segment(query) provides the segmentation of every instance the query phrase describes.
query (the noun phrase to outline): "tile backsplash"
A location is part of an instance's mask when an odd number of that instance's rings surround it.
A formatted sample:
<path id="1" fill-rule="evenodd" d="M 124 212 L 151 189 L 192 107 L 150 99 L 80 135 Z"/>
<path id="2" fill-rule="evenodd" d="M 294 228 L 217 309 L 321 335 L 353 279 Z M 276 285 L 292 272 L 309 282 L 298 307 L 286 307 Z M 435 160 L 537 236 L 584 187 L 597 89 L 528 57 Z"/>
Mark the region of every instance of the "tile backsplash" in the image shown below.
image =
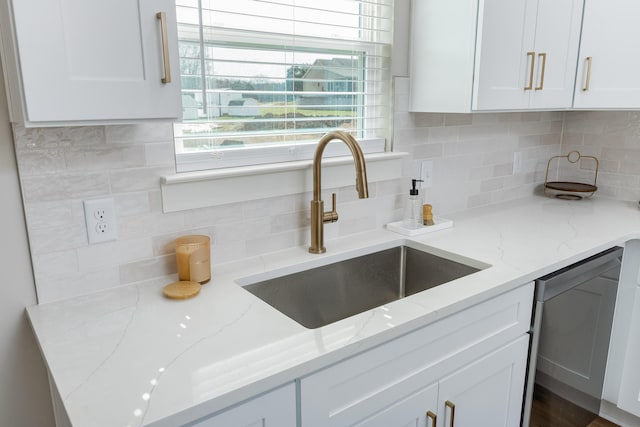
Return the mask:
<path id="1" fill-rule="evenodd" d="M 583 112 L 565 112 L 564 129 L 564 135 L 562 147 L 563 155 L 573 150 L 577 150 L 583 155 L 597 156 L 599 162 L 598 187 L 598 195 L 623 200 L 639 200 L 640 196 L 640 111 L 628 111 L 602 112 L 587 111 Z M 589 170 L 585 175 L 592 176 Z"/>
<path id="2" fill-rule="evenodd" d="M 466 114 L 416 113 L 408 112 L 409 79 L 396 77 L 394 84 L 395 95 L 394 116 L 394 151 L 406 151 L 411 154 L 407 166 L 407 176 L 419 177 L 422 160 L 433 160 L 433 187 L 423 190 L 423 197 L 432 204 L 436 215 L 464 210 L 531 195 L 535 188 L 544 182 L 544 175 L 549 157 L 559 154 L 563 124 L 563 112 L 488 113 Z M 513 174 L 514 153 L 520 153 L 522 160 L 520 173 Z"/>
<path id="3" fill-rule="evenodd" d="M 133 125 L 25 129 L 16 125 L 14 134 L 39 302 L 43 303 L 174 274 L 173 240 L 180 235 L 195 233 L 211 235 L 213 265 L 283 249 L 308 244 L 310 193 L 306 193 L 172 213 L 162 213 L 159 176 L 174 173 L 173 135 L 171 122 Z M 405 179 L 370 184 L 370 199 L 358 200 L 352 187 L 337 189 L 341 201 L 340 222 L 325 226 L 326 239 L 383 227 L 385 223 L 400 219 L 411 177 L 418 177 L 422 160 L 433 161 L 433 186 L 422 191 L 425 202 L 432 203 L 436 216 L 527 196 L 543 182 L 548 158 L 575 146 L 601 157 L 603 193 L 616 197 L 637 198 L 640 177 L 633 165 L 640 164 L 640 149 L 633 149 L 632 144 L 640 126 L 640 118 L 634 113 L 572 113 L 550 112 L 468 114 L 408 113 L 408 78 L 396 77 L 395 82 L 393 150 L 410 152 L 405 164 Z M 89 246 L 84 222 L 83 199 L 113 197 L 116 209 L 118 240 Z M 514 153 L 522 153 L 521 173 L 513 174 Z M 566 147 L 560 147 L 564 130 Z"/>

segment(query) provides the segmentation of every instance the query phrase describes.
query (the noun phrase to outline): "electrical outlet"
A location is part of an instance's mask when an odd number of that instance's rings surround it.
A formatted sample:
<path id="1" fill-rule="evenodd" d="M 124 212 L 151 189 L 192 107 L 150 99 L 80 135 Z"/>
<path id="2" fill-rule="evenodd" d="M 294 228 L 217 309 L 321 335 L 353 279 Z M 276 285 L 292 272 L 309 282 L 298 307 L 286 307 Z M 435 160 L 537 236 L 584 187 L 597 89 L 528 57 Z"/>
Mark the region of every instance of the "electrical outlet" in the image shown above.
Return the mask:
<path id="1" fill-rule="evenodd" d="M 85 200 L 84 203 L 85 218 L 88 238 L 90 244 L 116 240 L 117 238 L 117 232 L 113 199 L 107 198 L 108 199 Z"/>
<path id="2" fill-rule="evenodd" d="M 96 226 L 96 232 L 99 234 L 103 234 L 108 233 L 108 232 L 110 228 L 106 222 L 99 222 Z"/>
<path id="3" fill-rule="evenodd" d="M 429 188 L 432 186 L 433 164 L 433 160 L 423 160 L 421 164 L 421 178 L 419 178 L 423 181 L 421 184 L 421 188 Z"/>
<path id="4" fill-rule="evenodd" d="M 104 208 L 98 208 L 93 211 L 93 213 L 94 217 L 99 221 L 104 221 L 106 212 Z"/>

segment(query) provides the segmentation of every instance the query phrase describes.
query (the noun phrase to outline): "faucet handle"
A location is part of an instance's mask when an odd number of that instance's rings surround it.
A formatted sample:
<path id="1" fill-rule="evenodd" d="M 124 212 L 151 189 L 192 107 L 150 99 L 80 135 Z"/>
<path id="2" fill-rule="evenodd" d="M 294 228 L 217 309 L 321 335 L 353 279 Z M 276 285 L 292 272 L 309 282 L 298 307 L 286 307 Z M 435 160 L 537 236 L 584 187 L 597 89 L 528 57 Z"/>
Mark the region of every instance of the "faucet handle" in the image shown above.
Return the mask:
<path id="1" fill-rule="evenodd" d="M 337 203 L 336 202 L 336 193 L 332 193 L 332 210 L 327 212 L 323 212 L 323 222 L 326 223 L 333 222 L 337 222 L 338 220 L 338 214 L 336 208 Z"/>

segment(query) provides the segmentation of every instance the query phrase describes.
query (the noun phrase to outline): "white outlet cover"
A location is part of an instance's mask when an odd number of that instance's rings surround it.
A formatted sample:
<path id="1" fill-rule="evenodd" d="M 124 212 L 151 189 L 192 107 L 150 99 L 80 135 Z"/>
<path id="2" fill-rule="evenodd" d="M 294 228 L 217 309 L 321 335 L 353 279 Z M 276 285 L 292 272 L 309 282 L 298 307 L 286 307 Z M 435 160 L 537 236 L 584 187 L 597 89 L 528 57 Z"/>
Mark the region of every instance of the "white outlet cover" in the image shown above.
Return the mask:
<path id="1" fill-rule="evenodd" d="M 115 211 L 113 199 L 109 198 L 102 199 L 84 200 L 85 219 L 86 223 L 88 240 L 90 244 L 117 240 L 117 231 Z"/>
<path id="2" fill-rule="evenodd" d="M 421 188 L 429 188 L 432 186 L 433 166 L 433 160 L 423 160 L 421 163 L 421 178 L 422 182 L 421 184 Z"/>
<path id="3" fill-rule="evenodd" d="M 520 174 L 522 169 L 522 152 L 514 152 L 513 166 L 512 173 L 514 175 Z"/>

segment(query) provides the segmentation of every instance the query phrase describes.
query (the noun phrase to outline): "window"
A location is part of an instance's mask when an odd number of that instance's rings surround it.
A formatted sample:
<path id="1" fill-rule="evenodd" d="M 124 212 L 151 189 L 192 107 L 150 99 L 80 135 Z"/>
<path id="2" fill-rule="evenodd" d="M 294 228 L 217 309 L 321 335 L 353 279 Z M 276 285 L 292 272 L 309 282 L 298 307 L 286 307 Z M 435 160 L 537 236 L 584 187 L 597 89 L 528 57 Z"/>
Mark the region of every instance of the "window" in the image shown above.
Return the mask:
<path id="1" fill-rule="evenodd" d="M 383 152 L 390 121 L 390 59 L 393 0 L 177 0 L 177 8 L 183 108 L 183 120 L 175 125 L 177 171 L 196 170 L 307 159 L 312 157 L 315 145 L 322 135 L 331 130 L 347 130 L 360 141 L 365 152 Z M 326 155 L 345 155 L 348 149 L 340 144 L 330 144 Z"/>

